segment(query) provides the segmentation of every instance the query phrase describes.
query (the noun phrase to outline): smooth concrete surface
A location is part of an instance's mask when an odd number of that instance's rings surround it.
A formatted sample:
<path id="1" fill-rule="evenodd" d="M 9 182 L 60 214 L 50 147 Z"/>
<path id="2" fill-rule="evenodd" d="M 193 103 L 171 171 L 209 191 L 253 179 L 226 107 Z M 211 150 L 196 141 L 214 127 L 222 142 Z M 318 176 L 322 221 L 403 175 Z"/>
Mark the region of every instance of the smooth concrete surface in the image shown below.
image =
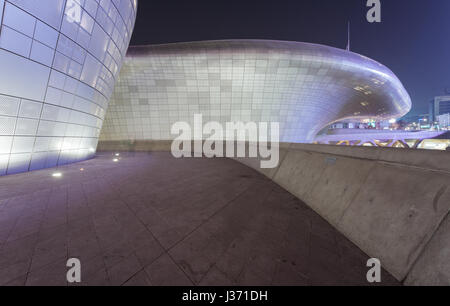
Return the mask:
<path id="1" fill-rule="evenodd" d="M 328 145 L 296 144 L 289 144 L 287 148 L 327 154 L 331 154 L 341 156 L 362 159 L 374 160 L 382 162 L 396 163 L 409 166 L 422 168 L 432 170 L 445 171 L 450 172 L 450 155 L 442 151 L 413 149 L 391 148 L 356 147 L 352 147 Z"/>
<path id="2" fill-rule="evenodd" d="M 424 250 L 422 255 L 409 274 L 405 282 L 406 285 L 427 285 L 446 286 L 450 286 L 450 267 L 449 263 L 450 255 L 450 218 L 448 215 L 435 234 L 426 249 Z"/>
<path id="3" fill-rule="evenodd" d="M 168 140 L 164 141 L 145 141 L 127 140 L 122 141 L 100 141 L 98 144 L 97 151 L 101 152 L 108 151 L 112 151 L 117 150 L 115 151 L 136 152 L 170 152 L 171 148 L 172 141 Z"/>
<path id="4" fill-rule="evenodd" d="M 100 153 L 95 159 L 61 167 L 8 176 L 0 178 L 0 285 L 66 285 L 67 258 L 81 259 L 81 285 L 368 285 L 366 278 L 368 256 L 364 253 L 300 200 L 257 171 L 229 159 L 184 158 L 175 160 L 168 152 L 121 153 L 118 158 L 113 152 Z M 399 285 L 394 278 L 383 271 L 382 285 Z M 61 177 L 52 177 L 55 172 L 61 173 Z"/>

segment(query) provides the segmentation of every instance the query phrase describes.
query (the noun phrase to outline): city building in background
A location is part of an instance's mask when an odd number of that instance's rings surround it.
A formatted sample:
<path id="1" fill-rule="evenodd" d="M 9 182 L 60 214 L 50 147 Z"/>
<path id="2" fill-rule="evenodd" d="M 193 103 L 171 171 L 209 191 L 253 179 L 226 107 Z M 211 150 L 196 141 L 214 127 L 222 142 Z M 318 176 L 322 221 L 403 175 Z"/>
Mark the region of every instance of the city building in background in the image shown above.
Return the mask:
<path id="1" fill-rule="evenodd" d="M 87 0 L 83 1 L 65 0 L 0 0 L 0 175 L 21 172 L 60 165 L 89 158 L 95 155 L 98 138 L 110 97 L 130 41 L 135 21 L 137 0 Z"/>
<path id="2" fill-rule="evenodd" d="M 371 119 L 359 120 L 349 120 L 335 123 L 323 130 L 315 138 L 314 143 L 321 144 L 355 146 L 372 146 L 419 149 L 440 150 L 446 150 L 450 145 L 450 135 L 449 128 L 450 114 L 441 115 L 437 117 L 437 122 L 430 122 L 428 113 L 421 115 L 408 115 L 400 119 L 380 120 Z"/>
<path id="3" fill-rule="evenodd" d="M 438 96 L 433 99 L 429 104 L 429 118 L 430 122 L 437 122 L 440 115 L 449 114 L 450 112 L 450 95 L 445 95 L 447 96 Z"/>
<path id="4" fill-rule="evenodd" d="M 402 121 L 398 121 L 394 118 L 384 120 L 369 119 L 357 120 L 347 120 L 334 123 L 330 125 L 327 129 L 323 130 L 323 134 L 327 132 L 327 130 L 347 129 L 380 130 L 391 130 L 398 129 L 402 127 Z"/>
<path id="5" fill-rule="evenodd" d="M 450 130 L 450 113 L 449 113 L 442 115 L 438 116 L 438 118 L 437 120 L 439 124 L 440 129 L 445 130 Z"/>
<path id="6" fill-rule="evenodd" d="M 314 143 L 321 144 L 351 146 L 389 147 L 397 148 L 412 149 L 445 150 L 450 146 L 450 132 L 445 130 L 437 131 L 422 131 L 418 130 L 414 131 L 401 130 L 356 129 L 335 129 L 333 130 L 329 130 L 328 133 L 319 135 L 315 138 Z"/>

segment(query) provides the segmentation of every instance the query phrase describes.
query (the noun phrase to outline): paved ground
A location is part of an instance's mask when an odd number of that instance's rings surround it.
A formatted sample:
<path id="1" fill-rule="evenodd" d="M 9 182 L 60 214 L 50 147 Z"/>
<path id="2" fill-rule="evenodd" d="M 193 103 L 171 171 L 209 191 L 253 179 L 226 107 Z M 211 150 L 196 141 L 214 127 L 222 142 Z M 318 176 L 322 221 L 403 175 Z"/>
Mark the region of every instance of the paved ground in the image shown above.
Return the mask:
<path id="1" fill-rule="evenodd" d="M 0 178 L 0 285 L 66 285 L 66 260 L 73 257 L 82 260 L 82 285 L 334 285 L 367 285 L 365 278 L 367 256 L 300 201 L 258 173 L 234 161 L 226 159 L 173 159 L 169 153 L 123 153 L 119 162 L 114 163 L 112 153 L 102 153 L 96 159 L 56 169 L 64 175 L 59 178 L 52 177 L 55 168 Z M 398 284 L 385 272 L 382 277 L 385 284 Z"/>

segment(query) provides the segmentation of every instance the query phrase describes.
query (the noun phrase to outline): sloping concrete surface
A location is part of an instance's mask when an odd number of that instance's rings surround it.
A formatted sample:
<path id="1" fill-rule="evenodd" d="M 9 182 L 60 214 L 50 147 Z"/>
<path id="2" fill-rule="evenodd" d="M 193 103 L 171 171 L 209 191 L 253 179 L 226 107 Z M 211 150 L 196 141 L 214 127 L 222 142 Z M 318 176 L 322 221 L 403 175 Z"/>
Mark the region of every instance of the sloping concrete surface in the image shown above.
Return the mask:
<path id="1" fill-rule="evenodd" d="M 381 259 L 387 269 L 400 279 L 404 279 L 421 252 L 433 235 L 441 222 L 448 212 L 450 207 L 450 190 L 446 189 L 450 181 L 450 176 L 419 169 L 411 169 L 388 165 L 378 164 L 372 171 L 343 217 L 338 224 L 339 229 L 359 245 L 363 249 L 370 254 Z"/>
<path id="2" fill-rule="evenodd" d="M 405 282 L 406 285 L 423 285 L 450 286 L 450 268 L 449 264 L 450 254 L 450 218 L 448 215 L 445 220 L 441 225 L 439 229 L 435 234 L 429 244 L 425 249 L 420 258 L 414 266 L 408 276 Z"/>

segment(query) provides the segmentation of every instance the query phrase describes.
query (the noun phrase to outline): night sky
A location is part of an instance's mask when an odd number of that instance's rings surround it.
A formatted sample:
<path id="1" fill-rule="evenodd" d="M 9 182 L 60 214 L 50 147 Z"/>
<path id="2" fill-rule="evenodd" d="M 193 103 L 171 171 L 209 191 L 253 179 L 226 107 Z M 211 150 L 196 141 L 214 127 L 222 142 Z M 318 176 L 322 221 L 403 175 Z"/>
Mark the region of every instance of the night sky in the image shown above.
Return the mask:
<path id="1" fill-rule="evenodd" d="M 435 95 L 444 95 L 446 88 L 450 93 L 450 0 L 381 0 L 382 8 L 382 22 L 370 24 L 366 19 L 366 0 L 191 0 L 140 0 L 138 6 L 138 16 L 131 44 L 136 45 L 223 39 L 269 39 L 318 43 L 345 49 L 347 42 L 347 22 L 351 21 L 351 50 L 369 57 L 380 62 L 390 68 L 400 79 L 410 94 L 413 102 L 412 114 L 428 113 L 428 103 Z"/>

